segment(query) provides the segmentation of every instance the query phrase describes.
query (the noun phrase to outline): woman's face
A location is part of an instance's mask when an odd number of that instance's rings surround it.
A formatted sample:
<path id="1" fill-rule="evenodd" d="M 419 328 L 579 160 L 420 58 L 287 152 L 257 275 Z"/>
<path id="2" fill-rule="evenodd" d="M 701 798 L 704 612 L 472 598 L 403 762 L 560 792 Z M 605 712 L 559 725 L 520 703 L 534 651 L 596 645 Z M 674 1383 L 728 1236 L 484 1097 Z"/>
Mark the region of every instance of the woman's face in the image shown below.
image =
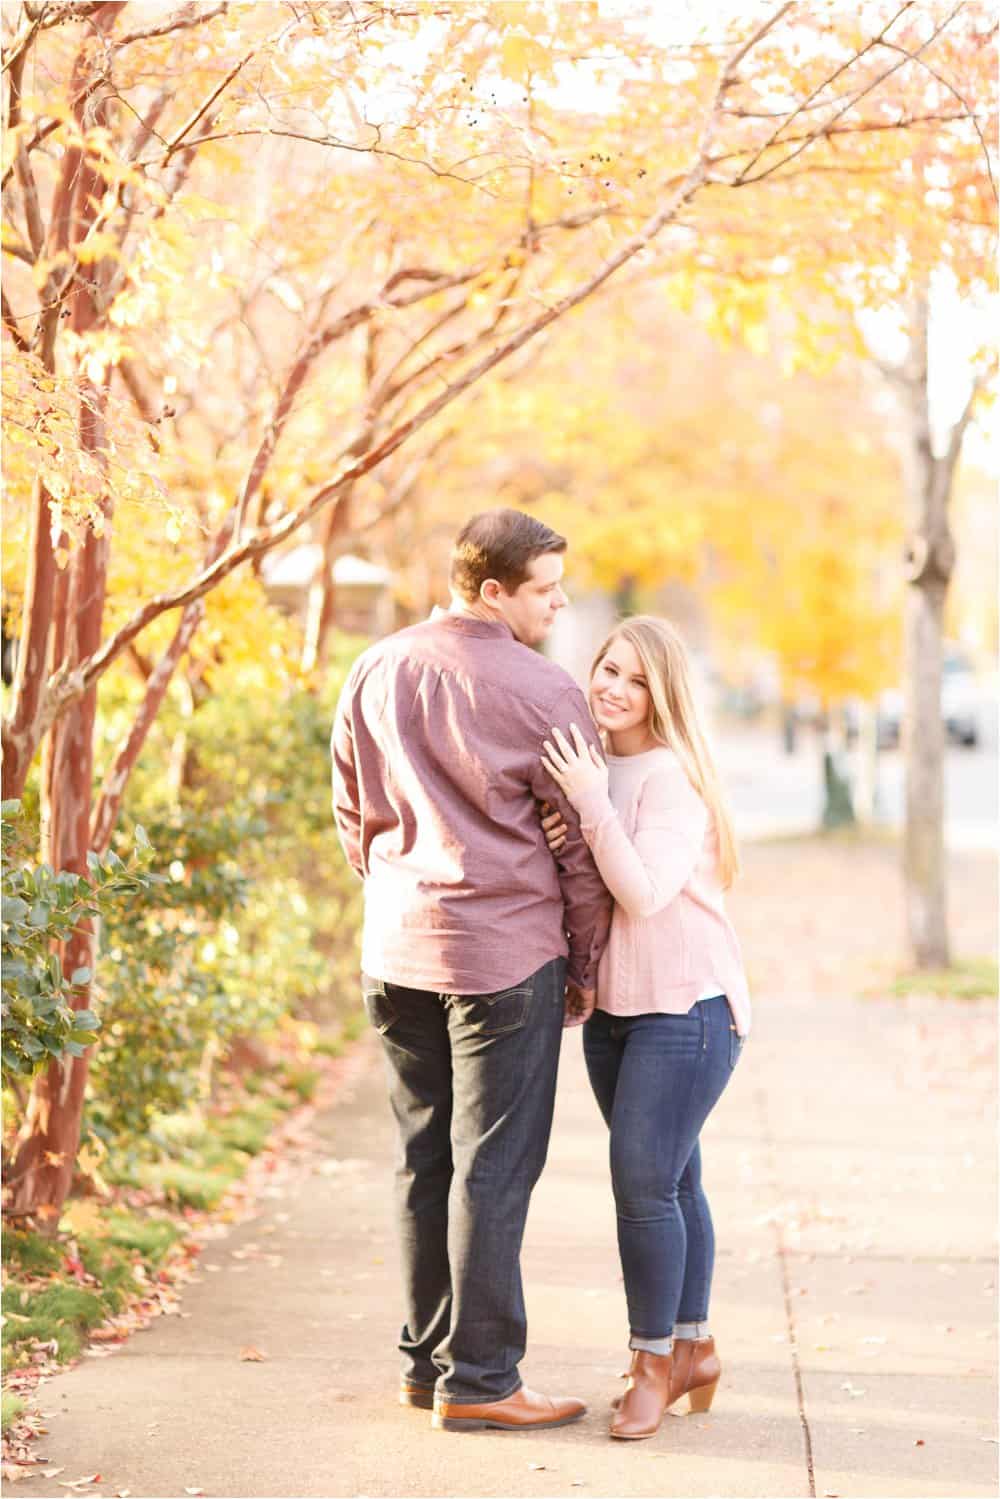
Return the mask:
<path id="1" fill-rule="evenodd" d="M 620 637 L 614 640 L 595 669 L 590 684 L 590 708 L 598 727 L 617 736 L 647 725 L 650 711 L 650 695 L 641 661 L 633 645 L 626 639 Z"/>

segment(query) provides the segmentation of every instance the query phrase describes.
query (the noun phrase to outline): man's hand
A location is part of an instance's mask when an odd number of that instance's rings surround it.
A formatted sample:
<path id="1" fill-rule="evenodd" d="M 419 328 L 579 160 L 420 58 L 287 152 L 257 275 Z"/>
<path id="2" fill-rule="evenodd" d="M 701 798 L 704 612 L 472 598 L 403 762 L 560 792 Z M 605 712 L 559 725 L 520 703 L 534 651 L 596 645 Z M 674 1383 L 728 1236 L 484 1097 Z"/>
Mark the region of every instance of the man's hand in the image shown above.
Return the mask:
<path id="1" fill-rule="evenodd" d="M 579 1026 L 585 1022 L 593 1012 L 596 1004 L 596 989 L 583 989 L 574 984 L 570 983 L 566 986 L 565 1001 L 564 1028 Z"/>

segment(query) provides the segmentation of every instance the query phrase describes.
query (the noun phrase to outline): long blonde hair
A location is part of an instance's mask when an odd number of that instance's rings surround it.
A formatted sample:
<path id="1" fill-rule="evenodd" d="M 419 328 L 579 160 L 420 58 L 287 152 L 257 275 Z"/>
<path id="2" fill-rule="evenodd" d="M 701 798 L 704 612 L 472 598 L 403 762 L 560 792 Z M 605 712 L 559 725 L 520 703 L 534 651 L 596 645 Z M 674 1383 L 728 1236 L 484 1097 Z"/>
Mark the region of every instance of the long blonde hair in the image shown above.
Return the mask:
<path id="1" fill-rule="evenodd" d="M 733 826 L 714 762 L 701 722 L 692 686 L 688 654 L 679 634 L 667 620 L 651 616 L 635 616 L 619 623 L 600 646 L 591 668 L 591 678 L 614 641 L 624 639 L 633 646 L 642 664 L 650 696 L 649 729 L 655 739 L 676 754 L 691 784 L 704 801 L 715 828 L 718 844 L 720 876 L 725 889 L 733 883 L 740 869 Z"/>

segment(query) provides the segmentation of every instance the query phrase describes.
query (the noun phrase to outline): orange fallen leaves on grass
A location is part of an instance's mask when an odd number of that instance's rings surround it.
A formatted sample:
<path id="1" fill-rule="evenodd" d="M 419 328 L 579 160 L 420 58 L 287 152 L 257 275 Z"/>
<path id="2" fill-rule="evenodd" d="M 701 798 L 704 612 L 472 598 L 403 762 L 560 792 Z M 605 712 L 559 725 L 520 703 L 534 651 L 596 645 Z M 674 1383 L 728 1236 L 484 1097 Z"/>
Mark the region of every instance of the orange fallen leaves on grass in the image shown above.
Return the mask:
<path id="1" fill-rule="evenodd" d="M 240 1361 L 262 1362 L 266 1360 L 267 1355 L 252 1345 L 246 1345 L 240 1349 Z"/>

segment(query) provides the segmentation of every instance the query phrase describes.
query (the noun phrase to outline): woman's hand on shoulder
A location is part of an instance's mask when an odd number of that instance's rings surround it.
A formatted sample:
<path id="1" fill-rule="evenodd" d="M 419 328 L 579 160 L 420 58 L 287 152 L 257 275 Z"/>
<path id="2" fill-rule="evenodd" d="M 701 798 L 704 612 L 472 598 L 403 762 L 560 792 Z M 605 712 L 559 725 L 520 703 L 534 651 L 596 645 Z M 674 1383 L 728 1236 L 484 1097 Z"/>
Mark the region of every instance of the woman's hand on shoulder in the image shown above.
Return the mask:
<path id="1" fill-rule="evenodd" d="M 608 789 L 608 767 L 600 751 L 586 740 L 575 722 L 569 728 L 574 740 L 572 746 L 557 727 L 553 727 L 551 740 L 544 740 L 541 762 L 575 808 L 588 791 L 597 788 Z"/>

